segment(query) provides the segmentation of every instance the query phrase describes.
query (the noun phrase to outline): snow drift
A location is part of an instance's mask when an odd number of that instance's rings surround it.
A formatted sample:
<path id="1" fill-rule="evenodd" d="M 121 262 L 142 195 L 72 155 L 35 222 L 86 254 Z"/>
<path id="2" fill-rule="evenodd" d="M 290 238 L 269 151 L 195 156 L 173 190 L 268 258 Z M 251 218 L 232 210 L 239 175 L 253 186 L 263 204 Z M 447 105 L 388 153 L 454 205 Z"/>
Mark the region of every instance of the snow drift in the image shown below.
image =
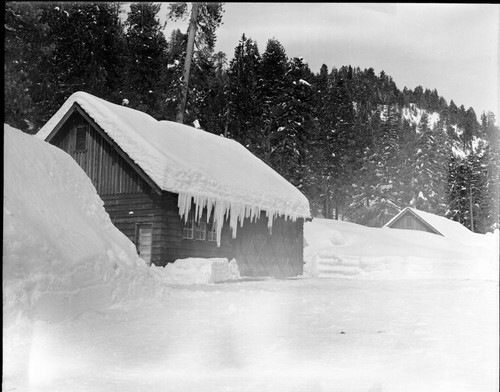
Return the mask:
<path id="1" fill-rule="evenodd" d="M 3 278 L 4 321 L 10 322 L 19 314 L 29 317 L 54 321 L 74 316 L 88 309 L 99 310 L 117 301 L 133 297 L 139 293 L 153 295 L 157 288 L 153 289 L 154 279 L 145 263 L 138 256 L 130 240 L 113 226 L 90 180 L 73 159 L 63 151 L 22 132 L 5 125 L 4 191 Z"/>
<path id="2" fill-rule="evenodd" d="M 305 247 L 304 252 L 304 275 L 311 277 L 332 277 L 354 279 L 487 279 L 498 280 L 498 233 L 476 234 L 465 229 L 460 231 L 460 235 L 447 237 L 419 231 L 387 228 L 371 228 L 348 222 L 323 219 L 315 219 L 304 224 Z"/>
<path id="3" fill-rule="evenodd" d="M 164 267 L 152 267 L 156 273 L 160 276 L 162 281 L 168 284 L 177 285 L 206 284 L 217 283 L 228 281 L 232 281 L 240 279 L 238 267 L 235 258 L 230 261 L 225 258 L 188 258 L 186 259 L 180 259 L 168 264 Z"/>

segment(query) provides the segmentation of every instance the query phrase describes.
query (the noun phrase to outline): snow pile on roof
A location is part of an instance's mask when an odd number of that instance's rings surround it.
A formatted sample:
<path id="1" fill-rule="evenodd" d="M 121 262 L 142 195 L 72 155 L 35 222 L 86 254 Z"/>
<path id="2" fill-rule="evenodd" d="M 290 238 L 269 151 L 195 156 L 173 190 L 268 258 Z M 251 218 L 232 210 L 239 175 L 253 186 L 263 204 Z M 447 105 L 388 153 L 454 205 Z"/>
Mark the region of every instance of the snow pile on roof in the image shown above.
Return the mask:
<path id="1" fill-rule="evenodd" d="M 305 247 L 304 252 L 304 275 L 310 277 L 332 277 L 349 279 L 477 279 L 498 280 L 498 233 L 478 234 L 469 232 L 471 239 L 467 241 L 414 230 L 365 227 L 354 223 L 324 219 L 315 219 L 304 224 Z"/>
<path id="2" fill-rule="evenodd" d="M 388 227 L 400 216 L 408 210 L 412 212 L 441 234 L 443 236 L 467 243 L 473 243 L 477 241 L 481 241 L 482 235 L 472 232 L 460 223 L 447 218 L 423 211 L 411 207 L 407 207 L 398 214 L 392 218 L 389 222 L 384 225 L 384 227 Z"/>
<path id="3" fill-rule="evenodd" d="M 179 194 L 179 214 L 185 216 L 191 207 L 191 201 L 202 207 L 215 208 L 213 214 L 219 238 L 224 215 L 230 213 L 231 217 L 231 227 L 235 236 L 238 221 L 243 222 L 244 217 L 255 218 L 259 216 L 259 211 L 266 211 L 271 227 L 273 218 L 278 215 L 282 215 L 289 219 L 305 218 L 310 216 L 309 203 L 306 197 L 297 189 L 239 143 L 192 127 L 169 121 L 158 121 L 145 113 L 122 106 L 113 104 L 83 92 L 78 92 L 73 94 L 39 132 L 36 137 L 46 139 L 75 102 L 86 112 L 161 189 Z"/>
<path id="4" fill-rule="evenodd" d="M 175 285 L 208 284 L 216 283 L 241 279 L 235 258 L 229 262 L 227 258 L 188 258 L 186 259 L 180 259 L 168 264 L 164 267 L 152 267 L 155 272 L 161 277 L 161 281 L 166 283 Z"/>
<path id="5" fill-rule="evenodd" d="M 90 180 L 74 160 L 63 151 L 9 126 L 4 124 L 4 169 L 3 296 L 4 323 L 11 323 L 18 317 L 55 321 L 72 317 L 90 309 L 97 311 L 116 302 L 144 295 L 152 296 L 159 289 L 154 287 L 155 277 L 151 275 L 149 267 L 138 257 L 134 246 L 111 222 Z"/>

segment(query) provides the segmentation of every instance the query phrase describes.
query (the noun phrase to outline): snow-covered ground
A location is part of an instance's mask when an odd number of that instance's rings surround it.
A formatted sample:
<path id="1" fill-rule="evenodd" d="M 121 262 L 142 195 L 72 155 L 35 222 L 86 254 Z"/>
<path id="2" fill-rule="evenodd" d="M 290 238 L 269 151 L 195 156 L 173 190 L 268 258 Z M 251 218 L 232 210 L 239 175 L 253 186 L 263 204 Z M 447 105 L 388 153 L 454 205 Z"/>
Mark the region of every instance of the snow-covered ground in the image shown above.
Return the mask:
<path id="1" fill-rule="evenodd" d="M 17 325 L 18 342 L 9 337 L 4 353 L 4 390 L 31 391 L 320 391 L 498 391 L 498 287 L 494 282 L 468 281 L 374 281 L 318 279 L 247 281 L 227 284 L 169 287 L 167 295 L 158 300 L 143 299 L 134 303 L 124 303 L 104 310 L 87 312 L 61 323 L 36 322 Z"/>
<path id="2" fill-rule="evenodd" d="M 414 231 L 369 228 L 349 223 L 316 219 L 305 224 L 305 275 L 294 279 L 241 279 L 233 261 L 188 259 L 165 268 L 147 267 L 136 255 L 133 245 L 112 225 L 89 180 L 68 155 L 37 139 L 5 126 L 3 274 L 3 391 L 362 391 L 498 391 L 499 346 L 498 297 L 498 235 L 472 235 L 467 242 Z"/>

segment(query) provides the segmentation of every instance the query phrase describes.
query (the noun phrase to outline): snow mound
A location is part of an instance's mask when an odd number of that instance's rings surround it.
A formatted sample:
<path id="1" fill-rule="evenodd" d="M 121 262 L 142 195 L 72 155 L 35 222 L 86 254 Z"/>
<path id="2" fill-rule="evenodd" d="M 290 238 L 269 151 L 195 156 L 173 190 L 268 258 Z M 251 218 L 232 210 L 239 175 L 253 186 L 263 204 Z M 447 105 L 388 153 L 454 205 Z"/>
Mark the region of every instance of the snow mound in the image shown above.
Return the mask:
<path id="1" fill-rule="evenodd" d="M 240 275 L 235 258 L 229 262 L 227 258 L 188 258 L 186 259 L 180 259 L 168 264 L 164 267 L 160 267 L 154 268 L 155 272 L 160 276 L 162 281 L 169 284 L 184 285 L 197 284 L 206 284 L 217 283 L 240 279 Z"/>
<path id="2" fill-rule="evenodd" d="M 454 238 L 418 231 L 387 228 L 373 228 L 347 222 L 324 219 L 315 219 L 304 224 L 304 234 L 306 246 L 304 250 L 304 277 L 324 277 L 352 279 L 475 279 L 498 280 L 498 232 L 483 235 L 470 232 L 468 238 L 464 238 L 464 231 L 460 231 L 461 235 Z"/>
<path id="3" fill-rule="evenodd" d="M 146 264 L 138 257 L 134 246 L 129 239 L 114 227 L 89 178 L 72 158 L 61 150 L 4 124 L 4 168 L 3 297 L 4 323 L 9 324 L 19 317 L 49 321 L 57 321 L 72 317 L 91 309 L 98 311 L 117 302 L 146 295 L 150 296 L 161 290 L 154 290 L 155 279 Z"/>

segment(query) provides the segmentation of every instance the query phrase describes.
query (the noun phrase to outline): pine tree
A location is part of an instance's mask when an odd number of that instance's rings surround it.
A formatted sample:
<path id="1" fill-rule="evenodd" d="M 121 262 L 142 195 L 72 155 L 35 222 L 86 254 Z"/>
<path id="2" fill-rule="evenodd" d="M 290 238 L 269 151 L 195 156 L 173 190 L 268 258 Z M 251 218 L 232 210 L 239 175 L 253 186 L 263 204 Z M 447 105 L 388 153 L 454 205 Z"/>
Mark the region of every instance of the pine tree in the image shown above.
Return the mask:
<path id="1" fill-rule="evenodd" d="M 441 122 L 433 129 L 428 125 L 428 115 L 424 112 L 418 127 L 418 135 L 412 180 L 413 197 L 410 204 L 418 209 L 429 212 L 441 215 L 445 213 L 445 205 L 442 201 L 444 197 L 446 182 L 446 164 L 450 153 L 444 132 L 444 123 Z"/>
<path id="2" fill-rule="evenodd" d="M 311 136 L 310 143 L 310 149 L 315 152 L 310 156 L 309 175 L 310 180 L 309 189 L 311 207 L 315 214 L 320 214 L 325 217 L 332 217 L 333 209 L 333 191 L 334 187 L 333 180 L 334 178 L 333 173 L 334 141 L 334 128 L 333 95 L 332 93 L 333 87 L 332 77 L 329 75 L 327 66 L 323 65 L 320 70 L 320 74 L 316 76 L 314 85 L 315 91 L 313 98 L 313 107 L 316 126 L 315 131 Z"/>
<path id="3" fill-rule="evenodd" d="M 29 133 L 35 133 L 42 123 L 37 120 L 37 109 L 40 105 L 40 100 L 36 100 L 37 96 L 45 95 L 48 91 L 44 88 L 42 66 L 46 58 L 51 56 L 51 48 L 47 38 L 47 25 L 41 22 L 42 10 L 50 4 L 36 4 L 29 2 L 24 3 L 18 2 L 5 2 L 5 38 L 4 79 L 5 83 L 4 90 L 4 122 L 14 127 Z"/>
<path id="4" fill-rule="evenodd" d="M 333 136 L 332 145 L 333 153 L 330 159 L 333 164 L 333 173 L 334 185 L 333 198 L 335 209 L 335 219 L 339 219 L 339 214 L 346 204 L 348 196 L 348 188 L 351 184 L 352 180 L 352 176 L 357 167 L 357 161 L 361 148 L 361 142 L 360 138 L 361 134 L 354 129 L 354 112 L 352 99 L 348 89 L 349 78 L 352 75 L 348 68 L 343 70 L 341 69 L 335 81 L 332 97 L 333 126 L 332 130 Z"/>
<path id="5" fill-rule="evenodd" d="M 283 108 L 286 98 L 286 75 L 288 71 L 288 59 L 282 45 L 275 39 L 270 39 L 267 44 L 266 50 L 262 56 L 261 75 L 261 83 L 258 91 L 262 104 L 262 134 L 259 135 L 260 141 L 256 147 L 257 155 L 267 163 L 272 164 L 273 147 L 270 140 L 275 139 L 275 134 L 281 132 L 282 127 L 286 126 L 286 120 L 282 116 L 284 112 Z"/>
<path id="6" fill-rule="evenodd" d="M 189 13 L 190 19 L 187 36 L 188 36 L 184 60 L 184 64 L 183 79 L 181 87 L 181 96 L 177 99 L 178 107 L 176 121 L 183 123 L 189 92 L 189 82 L 195 45 L 201 59 L 206 59 L 213 54 L 216 38 L 215 32 L 222 21 L 223 7 L 223 3 L 193 3 Z M 175 20 L 185 18 L 188 13 L 187 2 L 172 3 L 169 7 L 168 18 Z"/>
<path id="7" fill-rule="evenodd" d="M 500 206 L 500 130 L 495 124 L 495 115 L 491 112 L 482 115 L 481 127 L 481 131 L 487 142 L 484 156 L 485 160 L 484 164 L 485 166 L 487 182 L 488 208 L 487 206 L 488 215 L 485 219 L 485 231 L 490 231 L 499 228 Z"/>
<path id="8" fill-rule="evenodd" d="M 191 124 L 198 121 L 202 128 L 212 133 L 221 134 L 225 133 L 225 120 L 224 116 L 226 103 L 224 93 L 225 86 L 224 85 L 226 77 L 225 72 L 225 57 L 219 54 L 206 54 L 202 52 L 197 52 L 193 59 L 194 65 L 191 77 L 189 92 L 189 99 L 187 102 L 184 119 L 185 123 Z"/>
<path id="9" fill-rule="evenodd" d="M 228 121 L 228 130 L 229 136 L 246 146 L 253 152 L 257 153 L 257 146 L 260 140 L 259 134 L 261 130 L 260 121 L 262 113 L 262 106 L 258 88 L 261 69 L 261 57 L 256 43 L 251 38 L 247 38 L 244 33 L 235 50 L 234 57 L 230 63 L 228 73 L 227 95 L 228 103 L 227 107 Z"/>
<path id="10" fill-rule="evenodd" d="M 488 212 L 490 200 L 488 194 L 487 177 L 487 173 L 484 155 L 473 153 L 468 154 L 465 158 L 453 157 L 450 163 L 448 179 L 448 201 L 449 209 L 446 215 L 452 219 L 459 222 L 472 231 L 477 232 L 484 232 L 488 230 Z"/>
<path id="11" fill-rule="evenodd" d="M 294 58 L 289 61 L 286 77 L 286 86 L 283 99 L 279 106 L 280 127 L 271 134 L 270 142 L 272 147 L 272 153 L 270 157 L 271 164 L 289 181 L 301 190 L 307 182 L 305 178 L 308 150 L 307 145 L 313 124 L 311 113 L 312 113 L 312 85 L 306 80 L 312 80 L 312 74 L 301 58 Z"/>
<path id="12" fill-rule="evenodd" d="M 54 46 L 53 53 L 47 66 L 47 74 L 49 78 L 46 86 L 53 89 L 53 95 L 50 99 L 52 108 L 46 112 L 54 113 L 71 94 L 79 90 L 87 92 L 108 100 L 121 102 L 118 91 L 122 83 L 124 43 L 123 31 L 119 16 L 120 8 L 119 3 L 57 3 L 58 6 L 44 9 L 42 19 L 49 27 L 48 36 Z"/>
<path id="13" fill-rule="evenodd" d="M 161 5 L 152 3 L 132 3 L 125 23 L 126 31 L 126 48 L 127 54 L 126 58 L 123 97 L 127 99 L 131 107 L 147 113 L 156 118 L 164 118 L 165 114 L 164 104 L 168 87 L 166 82 L 167 43 L 162 31 L 162 26 L 158 18 L 158 13 Z"/>
<path id="14" fill-rule="evenodd" d="M 227 62 L 226 55 L 222 52 L 218 52 L 211 56 L 209 63 L 209 72 L 204 73 L 206 82 L 204 85 L 204 94 L 198 102 L 200 109 L 200 120 L 202 128 L 209 132 L 222 135 L 227 133 L 227 117 L 226 113 L 227 99 L 225 92 L 227 84 Z"/>
<path id="15" fill-rule="evenodd" d="M 399 204 L 398 173 L 401 160 L 398 141 L 398 137 L 402 125 L 400 113 L 395 105 L 386 105 L 381 116 L 380 127 L 376 134 L 376 143 L 371 147 L 366 147 L 362 159 L 363 164 L 358 177 L 358 183 L 351 187 L 354 194 L 353 201 L 350 205 L 348 211 L 349 219 L 361 224 L 381 227 L 403 207 Z"/>
<path id="16" fill-rule="evenodd" d="M 472 150 L 472 141 L 474 136 L 477 136 L 478 126 L 477 118 L 473 109 L 471 108 L 468 109 L 467 112 L 465 112 L 462 104 L 461 109 L 463 113 L 462 120 L 460 124 L 463 129 L 462 138 L 463 146 L 464 150 Z"/>
<path id="17" fill-rule="evenodd" d="M 167 89 L 165 92 L 166 96 L 165 103 L 165 111 L 164 115 L 167 120 L 175 121 L 177 114 L 183 87 L 182 81 L 183 75 L 183 69 L 182 64 L 184 63 L 185 55 L 185 50 L 187 43 L 187 35 L 182 33 L 178 28 L 172 31 L 170 38 L 167 42 L 167 56 L 166 65 L 167 69 L 165 73 Z"/>

